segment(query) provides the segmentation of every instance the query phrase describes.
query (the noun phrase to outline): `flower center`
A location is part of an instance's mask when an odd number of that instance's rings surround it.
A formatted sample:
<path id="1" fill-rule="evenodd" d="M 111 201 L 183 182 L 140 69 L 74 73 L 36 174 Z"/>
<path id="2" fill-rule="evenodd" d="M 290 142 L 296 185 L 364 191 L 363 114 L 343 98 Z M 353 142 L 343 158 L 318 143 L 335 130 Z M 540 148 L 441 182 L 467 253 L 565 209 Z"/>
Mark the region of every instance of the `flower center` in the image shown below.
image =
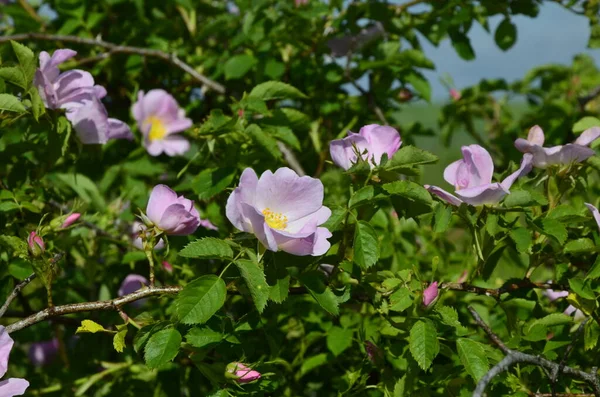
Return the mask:
<path id="1" fill-rule="evenodd" d="M 144 125 L 150 124 L 150 129 L 148 137 L 150 141 L 159 140 L 163 139 L 167 133 L 167 129 L 161 119 L 155 116 L 149 116 L 144 120 Z"/>
<path id="2" fill-rule="evenodd" d="M 266 222 L 269 227 L 280 230 L 285 229 L 287 225 L 288 218 L 280 213 L 273 212 L 269 208 L 265 208 L 262 212 L 265 217 Z"/>

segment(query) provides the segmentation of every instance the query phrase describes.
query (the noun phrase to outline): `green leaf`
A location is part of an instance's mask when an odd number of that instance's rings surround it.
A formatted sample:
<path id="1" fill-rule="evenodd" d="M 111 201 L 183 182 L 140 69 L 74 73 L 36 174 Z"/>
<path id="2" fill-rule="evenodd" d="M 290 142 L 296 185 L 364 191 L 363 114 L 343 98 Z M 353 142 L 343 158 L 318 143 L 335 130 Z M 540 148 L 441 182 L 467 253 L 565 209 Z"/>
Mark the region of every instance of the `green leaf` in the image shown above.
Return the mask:
<path id="1" fill-rule="evenodd" d="M 202 171 L 192 180 L 192 188 L 198 196 L 200 200 L 208 200 L 220 193 L 227 188 L 233 183 L 237 171 L 233 168 L 210 168 Z"/>
<path id="2" fill-rule="evenodd" d="M 465 34 L 461 32 L 457 31 L 448 31 L 449 34 L 452 41 L 452 45 L 455 50 L 460 57 L 464 60 L 469 61 L 475 59 L 475 53 L 471 45 L 469 37 Z"/>
<path id="3" fill-rule="evenodd" d="M 6 212 L 19 209 L 20 207 L 17 203 L 8 201 L 6 201 L 0 203 L 0 212 Z"/>
<path id="4" fill-rule="evenodd" d="M 247 54 L 239 54 L 241 55 L 236 55 L 228 59 L 224 66 L 224 71 L 226 80 L 235 79 L 243 77 L 247 73 L 259 62 L 254 56 Z"/>
<path id="5" fill-rule="evenodd" d="M 413 71 L 413 72 L 407 75 L 404 79 L 407 83 L 411 84 L 414 89 L 419 95 L 422 98 L 428 102 L 430 102 L 431 98 L 431 87 L 429 82 L 424 76 L 419 73 Z"/>
<path id="6" fill-rule="evenodd" d="M 290 128 L 286 126 L 279 126 L 263 125 L 263 130 L 277 139 L 288 145 L 292 148 L 299 151 L 301 150 L 301 146 L 300 142 L 296 136 Z"/>
<path id="7" fill-rule="evenodd" d="M 573 125 L 572 130 L 575 133 L 580 133 L 592 127 L 600 126 L 600 119 L 590 116 L 585 116 L 578 121 Z M 1 68 L 0 71 L 1 73 Z"/>
<path id="8" fill-rule="evenodd" d="M 4 93 L 0 93 L 0 111 L 4 110 L 5 111 L 9 111 L 18 113 L 22 113 L 26 112 L 26 108 L 24 106 L 18 98 L 12 95 Z"/>
<path id="9" fill-rule="evenodd" d="M 277 140 L 268 134 L 263 131 L 259 126 L 255 124 L 251 124 L 245 130 L 247 134 L 251 137 L 253 141 L 264 149 L 269 155 L 275 159 L 281 159 L 282 155 L 280 150 L 277 144 Z"/>
<path id="10" fill-rule="evenodd" d="M 118 332 L 114 335 L 113 340 L 113 346 L 116 351 L 120 353 L 122 353 L 126 345 L 125 339 L 128 331 L 127 324 L 116 325 L 117 331 Z"/>
<path id="11" fill-rule="evenodd" d="M 515 43 L 517 39 L 517 31 L 516 26 L 512 23 L 510 19 L 506 18 L 498 25 L 496 30 L 494 38 L 496 43 L 498 47 L 505 51 L 511 48 Z"/>
<path id="12" fill-rule="evenodd" d="M 259 313 L 262 313 L 267 304 L 271 289 L 266 281 L 264 271 L 256 262 L 249 260 L 239 260 L 235 262 L 249 290 L 255 305 Z"/>
<path id="13" fill-rule="evenodd" d="M 209 237 L 204 237 L 206 238 L 199 239 L 186 245 L 179 253 L 180 256 L 189 258 L 212 259 L 229 259 L 233 258 L 233 251 L 230 245 L 224 241 L 217 238 Z"/>
<path id="14" fill-rule="evenodd" d="M 45 106 L 38 92 L 37 88 L 33 87 L 29 90 L 29 94 L 32 104 L 31 109 L 33 114 L 36 121 L 38 121 L 41 116 L 45 113 Z"/>
<path id="15" fill-rule="evenodd" d="M 568 231 L 562 223 L 554 219 L 546 218 L 542 220 L 542 230 L 543 234 L 547 235 L 554 238 L 559 244 L 563 245 L 568 237 Z"/>
<path id="16" fill-rule="evenodd" d="M 17 67 L 2 67 L 0 70 L 0 79 L 2 79 L 6 82 L 13 84 L 24 89 L 28 88 L 27 87 L 27 82 L 25 78 L 21 69 Z"/>
<path id="17" fill-rule="evenodd" d="M 270 288 L 269 298 L 276 303 L 281 303 L 287 299 L 289 293 L 290 277 L 286 268 L 280 263 L 276 261 L 270 261 L 266 266 L 265 270 L 266 280 Z"/>
<path id="18" fill-rule="evenodd" d="M 335 295 L 328 286 L 324 283 L 324 275 L 318 271 L 311 271 L 303 273 L 299 277 L 299 281 L 306 287 L 313 298 L 318 302 L 320 306 L 331 314 L 335 316 L 339 315 L 339 302 Z"/>
<path id="19" fill-rule="evenodd" d="M 458 314 L 455 308 L 448 306 L 444 306 L 436 305 L 435 312 L 440 315 L 442 323 L 451 327 L 455 328 L 459 334 L 463 334 L 469 331 L 463 325 L 459 322 Z"/>
<path id="20" fill-rule="evenodd" d="M 540 194 L 539 195 L 532 191 L 520 190 L 511 190 L 511 193 L 505 198 L 504 202 L 504 206 L 509 208 L 518 207 L 524 207 L 531 206 L 544 205 L 548 204 L 544 196 Z"/>
<path id="21" fill-rule="evenodd" d="M 50 178 L 55 181 L 63 184 L 67 186 L 77 193 L 82 200 L 87 203 L 93 203 L 98 209 L 103 209 L 106 205 L 103 195 L 99 191 L 97 185 L 88 177 L 82 174 L 59 173 L 49 175 Z"/>
<path id="22" fill-rule="evenodd" d="M 321 353 L 303 360 L 302 365 L 300 369 L 300 376 L 304 376 L 305 374 L 318 367 L 327 363 L 328 361 L 328 357 L 326 353 Z"/>
<path id="23" fill-rule="evenodd" d="M 586 279 L 589 279 L 594 280 L 600 278 L 600 255 L 598 255 L 593 265 L 586 276 Z"/>
<path id="24" fill-rule="evenodd" d="M 524 329 L 524 339 L 531 341 L 538 341 L 546 339 L 547 334 L 549 331 L 549 327 L 563 325 L 572 323 L 572 318 L 566 314 L 560 313 L 553 313 L 542 318 L 531 321 Z"/>
<path id="25" fill-rule="evenodd" d="M 339 356 L 342 352 L 351 346 L 353 341 L 352 339 L 353 335 L 353 331 L 350 329 L 342 328 L 337 326 L 333 326 L 327 331 L 327 335 L 326 342 L 328 348 L 335 356 Z"/>
<path id="26" fill-rule="evenodd" d="M 395 169 L 411 167 L 419 165 L 430 164 L 437 162 L 440 159 L 435 155 L 427 151 L 417 148 L 413 146 L 407 145 L 398 150 L 390 160 L 386 163 L 385 168 L 390 171 Z"/>
<path id="27" fill-rule="evenodd" d="M 435 327 L 431 321 L 425 319 L 417 322 L 411 328 L 409 340 L 409 348 L 412 355 L 422 369 L 427 370 L 431 365 L 435 357 L 438 355 L 440 348 Z"/>
<path id="28" fill-rule="evenodd" d="M 469 374 L 474 380 L 477 383 L 481 377 L 485 375 L 489 369 L 489 364 L 486 351 L 481 344 L 472 340 L 464 338 L 459 338 L 456 343 L 457 345 L 457 349 L 461 362 Z"/>
<path id="29" fill-rule="evenodd" d="M 32 50 L 25 46 L 15 41 L 11 41 L 11 45 L 14 52 L 18 60 L 24 76 L 27 85 L 25 88 L 26 90 L 32 82 L 36 67 L 36 59 L 34 54 Z"/>
<path id="30" fill-rule="evenodd" d="M 207 327 L 195 327 L 190 330 L 185 336 L 187 343 L 197 348 L 204 348 L 211 345 L 219 343 L 224 340 L 224 336 L 221 332 L 215 331 Z"/>
<path id="31" fill-rule="evenodd" d="M 388 183 L 383 185 L 383 189 L 389 193 L 393 195 L 401 196 L 411 201 L 420 203 L 426 205 L 431 205 L 433 200 L 429 192 L 422 186 L 418 184 L 411 181 L 406 180 L 394 181 L 396 182 Z"/>
<path id="32" fill-rule="evenodd" d="M 226 133 L 231 131 L 235 129 L 236 119 L 229 116 L 224 115 L 222 109 L 213 109 L 208 117 L 204 123 L 200 127 L 198 131 L 198 135 L 218 135 Z"/>
<path id="33" fill-rule="evenodd" d="M 121 261 L 122 264 L 129 264 L 127 263 L 142 261 L 147 259 L 146 255 L 144 251 L 139 250 L 137 251 L 127 252 L 123 257 Z"/>
<path id="34" fill-rule="evenodd" d="M 589 321 L 585 324 L 584 333 L 584 347 L 585 351 L 591 350 L 591 349 L 595 348 L 597 344 L 600 339 L 600 328 L 596 321 Z"/>
<path id="35" fill-rule="evenodd" d="M 276 99 L 304 99 L 308 97 L 295 87 L 285 83 L 277 81 L 268 81 L 255 86 L 252 90 L 249 95 L 255 97 L 259 98 L 265 101 Z"/>
<path id="36" fill-rule="evenodd" d="M 370 201 L 374 197 L 374 193 L 375 189 L 371 184 L 360 189 L 354 193 L 350 199 L 349 204 L 349 208 L 352 209 L 362 205 Z"/>
<path id="37" fill-rule="evenodd" d="M 588 253 L 596 251 L 596 247 L 594 243 L 591 239 L 587 238 L 580 238 L 580 239 L 569 241 L 564 247 L 564 253 L 575 254 L 581 254 Z"/>
<path id="38" fill-rule="evenodd" d="M 362 220 L 357 222 L 354 235 L 354 260 L 362 269 L 367 269 L 377 263 L 379 256 L 379 244 L 376 232 L 370 224 Z"/>
<path id="39" fill-rule="evenodd" d="M 531 233 L 528 229 L 522 228 L 517 228 L 510 231 L 510 235 L 511 239 L 515 242 L 517 251 L 519 252 L 528 253 L 532 244 L 532 237 Z"/>
<path id="40" fill-rule="evenodd" d="M 81 324 L 82 325 L 77 328 L 76 333 L 82 333 L 82 332 L 86 333 L 107 332 L 111 332 L 107 330 L 103 327 L 103 326 L 91 320 L 82 320 Z"/>
<path id="41" fill-rule="evenodd" d="M 592 288 L 591 280 L 584 279 L 578 278 L 572 278 L 568 280 L 571 292 L 572 291 L 582 298 L 592 300 L 597 300 Z"/>
<path id="42" fill-rule="evenodd" d="M 452 210 L 449 206 L 439 203 L 435 211 L 433 219 L 434 221 L 434 225 L 433 229 L 435 233 L 443 233 L 447 231 L 449 226 L 452 215 Z"/>
<path id="43" fill-rule="evenodd" d="M 145 347 L 145 355 L 144 355 L 147 366 L 152 369 L 157 368 L 173 360 L 178 353 L 182 340 L 181 334 L 175 328 L 168 328 L 155 333 L 149 339 Z"/>
<path id="44" fill-rule="evenodd" d="M 16 256 L 28 256 L 28 248 L 27 244 L 25 240 L 14 236 L 0 235 L 0 244 L 13 250 Z"/>
<path id="45" fill-rule="evenodd" d="M 408 288 L 401 287 L 391 295 L 389 299 L 390 303 L 389 310 L 398 312 L 402 312 L 409 308 L 413 303 L 414 296 Z"/>
<path id="46" fill-rule="evenodd" d="M 177 314 L 183 324 L 201 324 L 207 321 L 224 305 L 227 292 L 226 286 L 224 282 L 221 278 L 214 275 L 205 275 L 193 281 L 185 286 L 179 294 L 175 302 Z"/>

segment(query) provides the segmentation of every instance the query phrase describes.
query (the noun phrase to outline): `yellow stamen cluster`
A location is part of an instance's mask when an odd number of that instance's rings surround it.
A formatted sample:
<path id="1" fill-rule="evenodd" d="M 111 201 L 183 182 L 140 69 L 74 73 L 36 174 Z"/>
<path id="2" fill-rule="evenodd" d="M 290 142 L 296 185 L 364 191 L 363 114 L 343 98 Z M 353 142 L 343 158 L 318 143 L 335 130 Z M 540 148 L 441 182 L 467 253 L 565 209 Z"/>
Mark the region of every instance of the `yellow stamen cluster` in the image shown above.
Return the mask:
<path id="1" fill-rule="evenodd" d="M 167 129 L 162 120 L 155 116 L 148 116 L 144 121 L 144 125 L 150 124 L 150 129 L 148 137 L 150 141 L 159 140 L 163 139 L 167 133 Z"/>
<path id="2" fill-rule="evenodd" d="M 272 211 L 268 208 L 265 208 L 262 212 L 265 217 L 266 222 L 269 227 L 280 230 L 285 229 L 287 226 L 288 218 L 280 213 L 276 213 Z"/>

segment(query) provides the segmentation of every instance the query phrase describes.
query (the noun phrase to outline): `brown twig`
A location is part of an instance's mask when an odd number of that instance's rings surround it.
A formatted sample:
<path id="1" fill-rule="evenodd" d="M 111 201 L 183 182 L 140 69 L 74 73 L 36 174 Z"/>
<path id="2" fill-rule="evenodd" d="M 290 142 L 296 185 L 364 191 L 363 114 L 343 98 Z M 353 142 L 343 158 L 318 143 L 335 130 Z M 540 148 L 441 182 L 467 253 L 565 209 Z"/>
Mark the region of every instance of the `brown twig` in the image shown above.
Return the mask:
<path id="1" fill-rule="evenodd" d="M 292 151 L 283 143 L 278 141 L 277 143 L 278 147 L 282 153 L 284 158 L 290 167 L 300 176 L 305 176 L 306 174 L 302 167 L 300 163 Z"/>
<path id="2" fill-rule="evenodd" d="M 157 58 L 176 66 L 209 88 L 221 94 L 225 93 L 225 87 L 200 73 L 186 63 L 182 61 L 174 54 L 169 54 L 159 50 L 137 47 L 119 45 L 104 41 L 99 38 L 86 38 L 75 36 L 46 34 L 42 33 L 25 33 L 0 37 L 0 43 L 7 42 L 11 40 L 18 41 L 31 40 L 56 41 L 101 47 L 107 49 L 112 54 L 120 53 L 129 54 L 135 54 L 143 56 Z"/>
<path id="3" fill-rule="evenodd" d="M 5 302 L 0 309 L 0 318 L 3 317 L 12 302 L 18 295 L 23 288 L 36 278 L 36 274 L 32 273 L 31 275 L 26 278 L 21 282 L 15 286 L 13 290 L 7 298 Z"/>
<path id="4" fill-rule="evenodd" d="M 109 300 L 80 303 L 68 304 L 45 309 L 7 326 L 6 329 L 8 333 L 15 332 L 51 318 L 75 313 L 106 310 L 114 310 L 122 305 L 136 301 L 148 297 L 167 294 L 177 294 L 182 288 L 178 286 L 167 286 L 165 287 L 154 287 L 141 289 L 133 293 Z"/>
<path id="5" fill-rule="evenodd" d="M 446 282 L 441 284 L 439 288 L 451 290 L 474 293 L 480 295 L 487 295 L 498 299 L 502 294 L 524 289 L 551 289 L 559 291 L 568 291 L 569 287 L 556 284 L 533 282 L 527 279 L 525 279 L 518 282 L 510 283 L 496 289 L 493 289 L 475 286 L 468 283 L 460 283 Z"/>
<path id="6" fill-rule="evenodd" d="M 506 356 L 486 373 L 479 381 L 473 394 L 473 397 L 482 397 L 488 385 L 494 377 L 507 370 L 514 364 L 520 363 L 537 365 L 552 374 L 559 370 L 560 364 L 551 361 L 541 357 L 532 355 L 509 349 L 482 319 L 471 305 L 468 309 L 478 325 L 481 327 L 488 336 L 502 351 Z M 593 390 L 595 397 L 600 397 L 600 381 L 597 374 L 597 367 L 593 367 L 590 372 L 585 372 L 565 365 L 562 369 L 562 373 L 572 377 L 581 379 L 589 383 Z"/>

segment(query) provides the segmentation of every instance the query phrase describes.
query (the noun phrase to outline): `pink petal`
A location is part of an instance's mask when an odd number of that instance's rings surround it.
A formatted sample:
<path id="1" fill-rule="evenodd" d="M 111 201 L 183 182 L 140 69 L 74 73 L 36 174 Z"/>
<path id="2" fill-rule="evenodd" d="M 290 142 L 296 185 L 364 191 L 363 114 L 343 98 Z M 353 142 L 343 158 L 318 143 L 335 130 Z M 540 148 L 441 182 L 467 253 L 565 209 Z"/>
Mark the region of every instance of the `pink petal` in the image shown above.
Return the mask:
<path id="1" fill-rule="evenodd" d="M 376 164 L 380 164 L 383 154 L 386 153 L 389 160 L 397 152 L 400 147 L 402 142 L 399 132 L 394 128 L 387 126 L 382 126 L 375 124 L 371 124 L 361 128 L 359 134 L 367 140 L 369 149 L 369 159 L 373 159 Z"/>
<path id="2" fill-rule="evenodd" d="M 178 198 L 176 193 L 166 185 L 160 184 L 154 187 L 150 195 L 149 201 L 146 210 L 146 214 L 151 221 L 157 226 L 160 222 L 163 214 L 169 206 L 176 204 Z"/>
<path id="3" fill-rule="evenodd" d="M 239 230 L 252 233 L 253 229 L 252 225 L 249 219 L 243 215 L 242 206 L 242 202 L 250 205 L 253 209 L 258 177 L 252 168 L 246 168 L 241 175 L 239 186 L 232 192 L 227 201 L 226 208 L 226 215 L 229 221 Z"/>
<path id="4" fill-rule="evenodd" d="M 163 145 L 162 143 L 163 150 L 165 154 L 172 157 L 185 154 L 190 148 L 190 144 L 188 140 L 184 137 L 175 135 L 170 136 L 166 136 L 162 141 Z"/>
<path id="5" fill-rule="evenodd" d="M 8 362 L 10 353 L 14 343 L 13 339 L 9 335 L 4 326 L 0 326 L 0 377 L 3 377 L 6 373 L 8 366 Z"/>
<path id="6" fill-rule="evenodd" d="M 472 187 L 479 186 L 491 183 L 493 175 L 494 167 L 493 161 L 489 153 L 482 147 L 478 145 L 471 145 L 467 146 L 463 146 L 462 149 L 463 158 L 467 167 L 470 177 L 468 187 Z"/>
<path id="7" fill-rule="evenodd" d="M 452 205 L 456 206 L 460 206 L 463 202 L 462 200 L 442 189 L 436 186 L 427 185 L 423 186 L 431 193 L 434 194 L 444 201 Z"/>
<path id="8" fill-rule="evenodd" d="M 486 184 L 488 185 L 477 186 L 459 190 L 455 192 L 456 196 L 466 203 L 474 206 L 498 204 L 506 194 L 511 193 L 499 183 Z"/>
<path id="9" fill-rule="evenodd" d="M 600 127 L 591 127 L 583 132 L 575 141 L 574 144 L 585 146 L 589 146 L 592 142 L 600 137 Z"/>
<path id="10" fill-rule="evenodd" d="M 525 153 L 521 162 L 520 168 L 516 171 L 504 179 L 501 184 L 504 190 L 509 190 L 517 178 L 527 175 L 531 171 L 533 167 L 533 161 L 534 155 L 529 153 Z"/>
<path id="11" fill-rule="evenodd" d="M 539 146 L 543 146 L 545 140 L 545 136 L 543 131 L 542 128 L 537 125 L 534 125 L 529 131 L 527 140 L 530 144 Z"/>
<path id="12" fill-rule="evenodd" d="M 130 128 L 127 124 L 120 120 L 112 118 L 108 118 L 109 128 L 108 135 L 109 139 L 122 139 L 133 140 L 134 138 L 133 134 Z"/>
<path id="13" fill-rule="evenodd" d="M 359 153 L 362 154 L 368 147 L 368 143 L 365 138 L 358 134 L 350 133 L 348 137 L 338 140 L 334 140 L 330 142 L 330 154 L 334 163 L 343 169 L 346 170 L 350 169 L 358 160 L 354 146 L 357 148 Z"/>
<path id="14" fill-rule="evenodd" d="M 596 207 L 591 204 L 587 203 L 585 203 L 586 207 L 591 211 L 594 218 L 599 228 L 600 228 L 600 213 L 598 209 Z"/>
<path id="15" fill-rule="evenodd" d="M 186 235 L 193 234 L 199 226 L 199 218 L 195 216 L 186 208 L 180 204 L 173 204 L 167 208 L 163 214 L 159 223 L 158 222 L 158 227 L 166 232 L 170 235 Z"/>
<path id="16" fill-rule="evenodd" d="M 29 382 L 24 379 L 14 378 L 10 378 L 6 380 L 0 381 L 0 397 L 10 397 L 23 395 L 29 386 Z"/>

